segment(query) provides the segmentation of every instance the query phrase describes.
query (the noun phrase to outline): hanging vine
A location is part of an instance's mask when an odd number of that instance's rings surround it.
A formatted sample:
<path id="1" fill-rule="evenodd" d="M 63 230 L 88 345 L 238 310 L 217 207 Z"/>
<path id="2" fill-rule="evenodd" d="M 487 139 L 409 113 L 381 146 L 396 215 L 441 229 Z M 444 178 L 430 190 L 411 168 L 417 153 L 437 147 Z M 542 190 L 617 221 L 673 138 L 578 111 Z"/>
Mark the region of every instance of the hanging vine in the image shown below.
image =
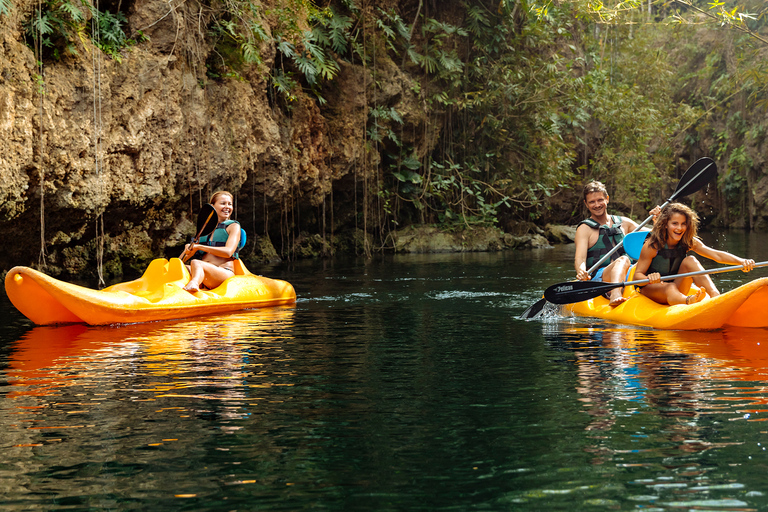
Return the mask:
<path id="1" fill-rule="evenodd" d="M 38 73 L 37 80 L 39 100 L 38 165 L 39 174 L 40 206 L 39 210 L 40 218 L 40 250 L 38 260 L 38 264 L 43 268 L 47 267 L 46 258 L 47 255 L 45 237 L 45 180 L 46 178 L 44 165 L 44 114 L 43 103 L 45 95 L 45 89 L 44 66 L 42 58 L 43 48 L 43 36 L 42 31 L 38 30 L 33 33 L 34 39 L 34 47 Z M 39 0 L 38 5 L 38 17 L 41 17 L 41 1 Z"/>
<path id="2" fill-rule="evenodd" d="M 94 163 L 102 199 L 105 195 L 104 184 L 102 177 L 102 170 L 103 164 L 102 160 L 101 141 L 103 127 L 102 116 L 102 100 L 101 77 L 102 62 L 101 52 L 92 51 L 93 91 L 93 104 L 94 126 L 93 134 L 94 156 Z M 98 283 L 99 288 L 105 286 L 103 267 L 104 245 L 105 236 L 104 231 L 104 216 L 103 211 L 96 218 L 96 252 Z M 97 47 L 101 47 L 101 23 L 91 23 L 92 31 L 91 36 L 92 40 Z M 94 8 L 97 12 L 99 8 L 98 0 L 94 0 Z"/>

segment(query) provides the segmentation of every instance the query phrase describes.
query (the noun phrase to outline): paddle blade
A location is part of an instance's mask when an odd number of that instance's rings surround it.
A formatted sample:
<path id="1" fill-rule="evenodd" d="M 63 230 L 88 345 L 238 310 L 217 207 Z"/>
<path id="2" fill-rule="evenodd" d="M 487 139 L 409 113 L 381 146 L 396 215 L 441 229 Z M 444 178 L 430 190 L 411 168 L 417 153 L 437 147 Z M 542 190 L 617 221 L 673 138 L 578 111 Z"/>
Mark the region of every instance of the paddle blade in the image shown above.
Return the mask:
<path id="1" fill-rule="evenodd" d="M 566 304 L 584 301 L 596 297 L 609 291 L 617 287 L 623 286 L 623 283 L 611 283 L 595 281 L 575 281 L 571 282 L 559 283 L 551 286 L 545 290 L 544 295 L 546 301 L 556 304 Z"/>
<path id="2" fill-rule="evenodd" d="M 530 319 L 534 318 L 539 315 L 547 303 L 547 299 L 541 299 L 529 307 L 520 315 L 519 319 Z"/>
<path id="3" fill-rule="evenodd" d="M 640 254 L 644 243 L 649 232 L 650 231 L 635 231 L 624 236 L 623 243 L 624 251 L 628 256 L 634 260 L 639 260 Z"/>
<path id="4" fill-rule="evenodd" d="M 674 193 L 670 198 L 671 201 L 678 197 L 687 196 L 704 188 L 711 180 L 717 176 L 717 167 L 714 161 L 708 157 L 703 157 L 692 164 L 679 181 L 676 189 Z"/>
<path id="5" fill-rule="evenodd" d="M 198 213 L 197 224 L 197 238 L 208 235 L 213 232 L 218 222 L 218 217 L 212 204 L 205 204 Z"/>

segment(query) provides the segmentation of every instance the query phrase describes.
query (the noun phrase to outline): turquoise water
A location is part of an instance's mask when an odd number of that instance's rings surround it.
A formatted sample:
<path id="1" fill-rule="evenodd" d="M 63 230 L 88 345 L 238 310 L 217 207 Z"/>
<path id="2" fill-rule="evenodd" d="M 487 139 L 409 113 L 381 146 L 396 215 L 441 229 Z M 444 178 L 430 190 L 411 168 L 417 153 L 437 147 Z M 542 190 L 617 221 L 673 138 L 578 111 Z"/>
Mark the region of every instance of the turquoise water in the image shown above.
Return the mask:
<path id="1" fill-rule="evenodd" d="M 759 510 L 768 508 L 768 485 L 763 475 L 768 462 L 768 332 L 762 329 L 689 332 L 627 328 L 584 319 L 558 318 L 527 322 L 516 319 L 550 284 L 571 278 L 572 246 L 499 254 L 392 256 L 377 259 L 303 263 L 260 270 L 293 282 L 300 298 L 296 306 L 184 321 L 116 327 L 33 327 L 0 295 L 4 323 L 0 328 L 0 504 L 3 510 L 705 510 Z M 732 251 L 768 255 L 768 236 L 719 234 L 716 242 Z M 740 272 L 716 278 L 724 291 L 747 279 Z"/>

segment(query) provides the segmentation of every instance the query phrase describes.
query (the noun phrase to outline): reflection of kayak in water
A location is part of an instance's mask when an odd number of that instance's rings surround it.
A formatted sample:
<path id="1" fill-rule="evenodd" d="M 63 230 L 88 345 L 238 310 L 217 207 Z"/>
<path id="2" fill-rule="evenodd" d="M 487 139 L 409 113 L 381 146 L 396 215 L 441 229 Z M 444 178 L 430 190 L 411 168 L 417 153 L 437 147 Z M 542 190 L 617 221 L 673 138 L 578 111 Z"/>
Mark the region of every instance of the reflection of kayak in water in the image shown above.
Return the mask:
<path id="1" fill-rule="evenodd" d="M 205 361 L 208 367 L 240 369 L 242 361 L 231 355 L 243 351 L 243 344 L 250 350 L 264 341 L 274 340 L 276 332 L 283 336 L 293 321 L 294 307 L 274 307 L 217 316 L 215 319 L 197 319 L 128 325 L 117 328 L 108 326 L 92 327 L 81 324 L 57 326 L 39 326 L 30 330 L 13 343 L 3 371 L 10 386 L 31 386 L 27 388 L 6 389 L 13 395 L 44 395 L 49 394 L 75 380 L 89 378 L 88 374 L 104 376 L 104 366 L 118 359 L 132 369 L 137 364 L 144 365 L 149 373 L 157 375 L 190 370 L 185 364 L 191 361 L 195 364 Z"/>
<path id="2" fill-rule="evenodd" d="M 708 298 L 696 304 L 671 306 L 659 304 L 628 287 L 624 292 L 630 299 L 616 307 L 609 306 L 609 300 L 602 296 L 578 303 L 565 305 L 565 310 L 579 316 L 601 318 L 617 324 L 648 326 L 661 329 L 702 330 L 717 329 L 725 326 L 748 327 L 768 327 L 768 278 L 760 278 L 713 298 Z"/>
<path id="3" fill-rule="evenodd" d="M 34 323 L 40 325 L 71 323 L 85 323 L 93 325 L 145 322 L 183 318 L 295 303 L 296 295 L 292 285 L 287 282 L 254 275 L 247 270 L 241 260 L 235 260 L 235 275 L 213 290 L 203 290 L 193 294 L 182 289 L 189 279 L 189 272 L 178 257 L 170 260 L 158 259 L 152 261 L 141 278 L 133 281 L 113 285 L 102 290 L 95 290 L 57 280 L 42 273 L 26 267 L 15 267 L 6 275 L 5 286 L 8 297 L 17 309 Z"/>
<path id="4" fill-rule="evenodd" d="M 579 342 L 575 343 L 576 347 L 585 340 L 597 339 L 603 347 L 619 350 L 624 356 L 622 361 L 632 363 L 641 374 L 659 364 L 669 371 L 683 371 L 689 375 L 708 380 L 768 381 L 768 343 L 766 339 L 766 330 L 761 328 L 737 328 L 729 327 L 704 334 L 697 332 L 678 330 L 633 329 L 629 328 L 601 329 L 578 327 L 566 328 L 566 333 L 575 335 Z M 768 398 L 760 396 L 761 400 L 768 402 Z M 671 357 L 659 357 L 659 354 L 666 354 Z"/>

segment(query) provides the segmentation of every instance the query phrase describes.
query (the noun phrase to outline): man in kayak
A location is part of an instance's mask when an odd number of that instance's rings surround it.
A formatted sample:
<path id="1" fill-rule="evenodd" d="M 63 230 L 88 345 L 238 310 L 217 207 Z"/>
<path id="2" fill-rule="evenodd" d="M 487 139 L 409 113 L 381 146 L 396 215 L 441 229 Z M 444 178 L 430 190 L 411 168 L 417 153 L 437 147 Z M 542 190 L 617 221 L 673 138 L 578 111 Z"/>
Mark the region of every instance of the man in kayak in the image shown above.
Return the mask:
<path id="1" fill-rule="evenodd" d="M 626 234 L 638 228 L 638 224 L 629 218 L 607 213 L 609 198 L 605 185 L 598 181 L 592 181 L 585 186 L 583 194 L 584 202 L 590 214 L 589 218 L 584 220 L 578 225 L 575 238 L 576 249 L 574 263 L 578 279 L 600 281 L 616 283 L 624 281 L 631 265 L 631 261 L 622 248 L 613 253 L 610 258 L 605 260 L 592 276 L 587 271 L 615 246 L 621 243 Z M 611 306 L 616 306 L 628 299 L 622 295 L 623 289 L 619 287 L 611 290 L 609 298 Z M 655 216 L 661 209 L 657 206 L 649 212 Z"/>
<path id="2" fill-rule="evenodd" d="M 212 197 L 210 201 L 218 217 L 218 223 L 214 231 L 210 235 L 201 237 L 199 243 L 188 244 L 183 255 L 183 259 L 200 252 L 201 258 L 193 259 L 189 267 L 191 277 L 184 289 L 192 293 L 197 293 L 202 285 L 209 289 L 214 289 L 234 274 L 234 260 L 239 258 L 238 252 L 241 236 L 241 229 L 238 222 L 230 219 L 233 209 L 233 197 L 231 193 L 224 191 L 218 191 Z"/>

